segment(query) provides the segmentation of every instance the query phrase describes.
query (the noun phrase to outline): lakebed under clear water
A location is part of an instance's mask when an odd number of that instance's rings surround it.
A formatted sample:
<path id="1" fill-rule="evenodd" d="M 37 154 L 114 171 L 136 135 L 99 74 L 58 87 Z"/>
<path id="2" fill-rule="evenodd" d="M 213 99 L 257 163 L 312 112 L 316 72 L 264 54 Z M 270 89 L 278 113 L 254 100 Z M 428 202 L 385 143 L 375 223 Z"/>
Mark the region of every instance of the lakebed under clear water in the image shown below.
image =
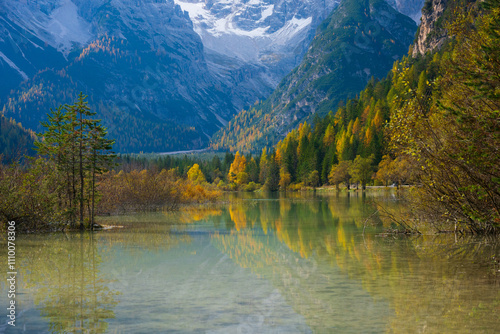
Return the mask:
<path id="1" fill-rule="evenodd" d="M 100 218 L 101 223 L 118 227 L 92 233 L 62 233 L 17 236 L 16 245 L 16 327 L 7 324 L 8 283 L 4 279 L 0 287 L 1 313 L 0 332 L 13 333 L 322 333 L 495 333 L 500 331 L 500 256 L 498 240 L 448 235 L 401 236 L 384 234 L 384 221 L 374 216 L 373 199 L 396 211 L 399 205 L 392 192 L 364 196 L 360 193 L 345 195 L 317 195 L 233 196 L 221 204 L 183 209 L 178 212 L 161 212 L 105 217 Z M 0 267 L 7 276 L 7 247 L 5 237 L 0 243 L 3 262 Z"/>

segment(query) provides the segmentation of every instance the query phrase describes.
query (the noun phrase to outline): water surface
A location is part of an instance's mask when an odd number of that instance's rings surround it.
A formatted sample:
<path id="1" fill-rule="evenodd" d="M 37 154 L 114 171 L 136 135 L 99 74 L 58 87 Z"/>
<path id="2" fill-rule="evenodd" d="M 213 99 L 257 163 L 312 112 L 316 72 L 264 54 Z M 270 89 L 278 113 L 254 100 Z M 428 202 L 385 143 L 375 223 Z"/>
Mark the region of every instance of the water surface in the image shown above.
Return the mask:
<path id="1" fill-rule="evenodd" d="M 20 236 L 17 240 L 17 316 L 15 329 L 6 324 L 5 310 L 1 312 L 0 332 L 53 333 L 426 333 L 495 333 L 500 331 L 499 246 L 494 239 L 475 239 L 449 235 L 407 237 L 382 234 L 389 223 L 377 218 L 371 201 L 375 200 L 394 212 L 401 209 L 391 193 L 381 193 L 375 196 L 356 194 L 349 196 L 283 195 L 265 199 L 255 195 L 232 198 L 225 204 L 183 210 L 175 213 L 153 213 L 101 218 L 102 223 L 123 227 L 94 233 L 53 234 Z M 7 288 L 4 280 L 0 289 L 0 309 L 7 310 Z M 6 259 L 6 241 L 0 243 L 2 258 Z M 0 268 L 6 274 L 6 263 L 1 263 Z"/>

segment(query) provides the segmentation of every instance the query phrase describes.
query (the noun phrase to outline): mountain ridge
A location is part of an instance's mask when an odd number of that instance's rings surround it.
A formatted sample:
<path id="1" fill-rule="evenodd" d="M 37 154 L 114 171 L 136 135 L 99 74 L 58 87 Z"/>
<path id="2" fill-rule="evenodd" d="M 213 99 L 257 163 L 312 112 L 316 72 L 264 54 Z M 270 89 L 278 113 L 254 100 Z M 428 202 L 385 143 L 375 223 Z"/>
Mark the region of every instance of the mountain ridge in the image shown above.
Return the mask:
<path id="1" fill-rule="evenodd" d="M 269 98 L 250 109 L 242 111 L 229 123 L 228 127 L 215 134 L 212 140 L 211 148 L 218 150 L 223 149 L 239 150 L 244 152 L 257 151 L 263 147 L 277 143 L 286 133 L 305 120 L 310 120 L 315 115 L 325 115 L 336 107 L 337 103 L 359 92 L 372 76 L 384 77 L 392 66 L 393 61 L 407 53 L 409 46 L 413 40 L 416 26 L 411 19 L 397 12 L 383 0 L 368 0 L 362 1 L 346 0 L 318 27 L 316 35 L 301 64 L 282 80 L 278 87 Z"/>
<path id="2" fill-rule="evenodd" d="M 225 123 L 234 112 L 223 86 L 209 73 L 203 52 L 203 46 L 199 37 L 193 30 L 188 16 L 172 1 L 147 1 L 139 3 L 129 0 L 114 0 L 93 3 L 86 9 L 91 17 L 92 33 L 98 37 L 82 48 L 75 48 L 66 56 L 68 60 L 63 66 L 40 70 L 31 78 L 24 82 L 9 97 L 3 107 L 3 114 L 14 118 L 28 128 L 40 131 L 39 121 L 44 119 L 46 111 L 60 104 L 71 103 L 80 90 L 91 96 L 90 102 L 108 127 L 110 136 L 117 139 L 116 148 L 122 152 L 161 151 L 203 147 L 212 133 Z M 81 0 L 77 3 L 90 4 Z"/>
<path id="3" fill-rule="evenodd" d="M 24 1 L 4 0 L 0 5 L 0 70 L 5 79 L 0 84 L 0 110 L 27 128 L 40 132 L 39 122 L 50 109 L 60 104 L 71 103 L 80 90 L 90 95 L 91 106 L 100 114 L 112 137 L 117 139 L 116 149 L 122 152 L 161 151 L 196 149 L 206 146 L 212 134 L 227 125 L 233 115 L 257 101 L 265 99 L 283 76 L 301 59 L 308 46 L 308 27 L 315 26 L 331 7 L 336 4 L 336 0 L 321 1 L 317 0 L 299 1 L 267 0 L 236 1 L 190 0 L 190 3 L 204 3 L 223 21 L 232 17 L 232 23 L 245 34 L 256 29 L 269 29 L 268 34 L 286 34 L 299 31 L 282 40 L 288 49 L 282 49 L 276 45 L 259 55 L 261 63 L 235 58 L 207 48 L 189 14 L 176 4 L 185 0 L 95 0 L 28 0 Z M 228 3 L 246 5 L 237 10 L 227 11 Z M 395 6 L 410 3 L 417 0 L 394 1 Z M 279 53 L 293 55 L 289 59 Z"/>

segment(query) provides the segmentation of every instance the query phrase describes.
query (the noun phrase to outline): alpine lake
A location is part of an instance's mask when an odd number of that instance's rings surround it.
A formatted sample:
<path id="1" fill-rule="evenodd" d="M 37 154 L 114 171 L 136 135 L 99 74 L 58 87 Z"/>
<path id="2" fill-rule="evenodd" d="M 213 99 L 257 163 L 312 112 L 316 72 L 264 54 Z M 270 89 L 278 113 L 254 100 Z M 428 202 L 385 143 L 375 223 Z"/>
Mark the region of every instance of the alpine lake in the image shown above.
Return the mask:
<path id="1" fill-rule="evenodd" d="M 0 285 L 0 333 L 365 333 L 500 333 L 500 243 L 498 238 L 478 238 L 454 234 L 397 235 L 384 233 L 391 223 L 379 217 L 373 203 L 377 202 L 392 213 L 406 210 L 397 200 L 393 190 L 369 193 L 356 192 L 349 194 L 230 194 L 222 203 L 184 208 L 176 212 L 158 212 L 99 217 L 98 223 L 115 227 L 91 233 L 65 233 L 18 235 L 16 239 L 16 312 L 15 327 L 8 324 L 8 283 L 4 277 Z M 3 276 L 7 277 L 7 240 L 3 235 L 0 239 L 1 268 Z"/>

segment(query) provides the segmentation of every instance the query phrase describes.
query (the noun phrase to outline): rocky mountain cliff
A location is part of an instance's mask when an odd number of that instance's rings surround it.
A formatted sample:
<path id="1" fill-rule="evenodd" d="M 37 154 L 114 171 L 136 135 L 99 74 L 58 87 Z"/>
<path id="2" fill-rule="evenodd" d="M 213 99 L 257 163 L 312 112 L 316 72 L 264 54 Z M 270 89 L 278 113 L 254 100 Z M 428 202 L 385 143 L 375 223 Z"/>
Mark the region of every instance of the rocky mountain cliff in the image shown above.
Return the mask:
<path id="1" fill-rule="evenodd" d="M 229 149 L 254 152 L 264 146 L 274 144 L 299 123 L 309 120 L 315 115 L 321 116 L 336 108 L 339 102 L 359 92 L 372 76 L 380 78 L 384 77 L 392 66 L 393 62 L 407 53 L 417 28 L 414 21 L 396 11 L 383 0 L 344 0 L 336 10 L 323 22 L 319 26 L 309 49 L 300 65 L 284 78 L 270 97 L 248 110 L 244 110 L 233 119 L 225 129 L 220 131 L 213 137 L 212 147 L 216 149 Z"/>
<path id="2" fill-rule="evenodd" d="M 386 0 L 390 5 L 401 13 L 411 18 L 418 24 L 420 20 L 421 15 L 422 15 L 421 11 L 425 0 Z"/>
<path id="3" fill-rule="evenodd" d="M 212 133 L 225 123 L 236 112 L 228 97 L 227 90 L 209 71 L 205 58 L 203 45 L 187 14 L 171 0 L 167 1 L 154 0 L 142 1 L 129 0 L 93 1 L 84 0 L 30 1 L 23 3 L 7 0 L 2 8 L 3 36 L 15 36 L 3 43 L 9 47 L 2 48 L 2 67 L 9 70 L 8 75 L 25 81 L 8 98 L 3 108 L 4 114 L 21 122 L 26 127 L 40 131 L 39 123 L 49 109 L 64 103 L 72 102 L 79 90 L 83 91 L 91 97 L 91 104 L 103 119 L 104 124 L 109 127 L 110 136 L 117 139 L 116 148 L 121 151 L 161 151 L 203 147 Z M 38 59 L 33 50 L 49 51 L 45 54 L 52 63 L 33 63 L 31 59 Z"/>
<path id="4" fill-rule="evenodd" d="M 444 42 L 447 36 L 446 31 L 441 27 L 437 25 L 438 21 L 442 16 L 447 4 L 448 0 L 426 0 L 422 12 L 421 22 L 415 43 L 413 49 L 413 57 L 419 54 L 423 55 L 427 52 L 440 47 Z"/>
<path id="5" fill-rule="evenodd" d="M 278 84 L 280 80 L 299 64 L 309 44 L 314 36 L 314 32 L 319 23 L 331 13 L 332 9 L 338 5 L 339 0 L 254 0 L 250 1 L 236 0 L 175 0 L 189 15 L 194 25 L 194 29 L 201 37 L 205 50 L 205 54 L 210 71 L 230 88 L 233 104 L 240 110 L 247 107 L 258 99 L 266 98 Z"/>
<path id="6" fill-rule="evenodd" d="M 448 38 L 448 33 L 445 26 L 454 19 L 454 15 L 456 8 L 462 7 L 466 7 L 476 2 L 478 0 L 426 0 L 422 9 L 422 14 L 421 21 L 415 42 L 413 48 L 412 56 L 423 55 L 428 52 L 441 48 Z"/>
<path id="7" fill-rule="evenodd" d="M 204 147 L 213 133 L 225 126 L 234 114 L 258 100 L 265 100 L 285 75 L 301 61 L 313 37 L 316 27 L 338 5 L 337 0 L 52 0 L 2 0 L 0 7 L 0 110 L 27 128 L 40 131 L 39 122 L 49 110 L 60 104 L 72 102 L 78 92 L 83 91 L 90 96 L 91 104 L 109 128 L 110 136 L 117 139 L 116 149 L 123 152 L 183 150 Z M 415 0 L 390 0 L 392 5 L 402 11 L 410 11 Z"/>

